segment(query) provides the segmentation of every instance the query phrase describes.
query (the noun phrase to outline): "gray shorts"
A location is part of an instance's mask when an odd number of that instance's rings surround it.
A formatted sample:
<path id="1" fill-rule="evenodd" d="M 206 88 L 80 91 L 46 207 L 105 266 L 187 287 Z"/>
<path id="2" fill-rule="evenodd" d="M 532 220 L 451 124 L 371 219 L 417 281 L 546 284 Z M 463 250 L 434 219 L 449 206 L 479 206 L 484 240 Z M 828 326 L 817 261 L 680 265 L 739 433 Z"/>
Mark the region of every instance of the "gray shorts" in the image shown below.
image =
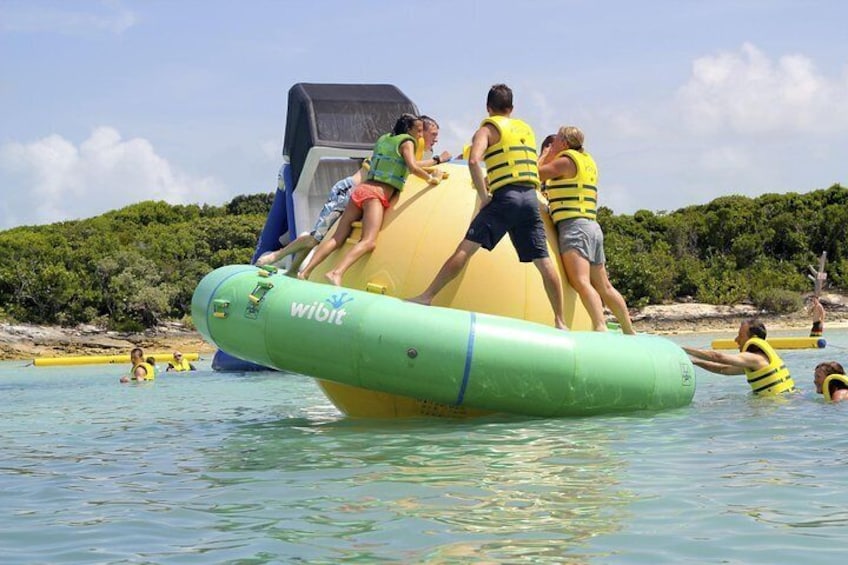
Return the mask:
<path id="1" fill-rule="evenodd" d="M 604 242 L 603 232 L 596 221 L 585 218 L 575 218 L 561 221 L 557 225 L 559 250 L 561 254 L 571 249 L 575 249 L 593 265 L 605 265 Z"/>

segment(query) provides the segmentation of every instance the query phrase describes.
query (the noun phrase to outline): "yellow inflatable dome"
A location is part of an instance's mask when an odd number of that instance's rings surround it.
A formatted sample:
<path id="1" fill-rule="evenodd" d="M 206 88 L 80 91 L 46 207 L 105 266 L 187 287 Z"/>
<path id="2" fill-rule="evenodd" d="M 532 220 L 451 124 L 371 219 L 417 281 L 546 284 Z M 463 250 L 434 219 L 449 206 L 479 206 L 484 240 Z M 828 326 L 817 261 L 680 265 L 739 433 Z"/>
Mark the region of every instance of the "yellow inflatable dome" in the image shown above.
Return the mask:
<path id="1" fill-rule="evenodd" d="M 439 184 L 431 188 L 421 179 L 410 175 L 405 189 L 396 196 L 386 213 L 375 251 L 364 256 L 345 274 L 342 286 L 404 298 L 415 296 L 424 290 L 462 239 L 477 210 L 478 202 L 467 163 L 443 164 L 437 167 L 449 175 Z M 553 326 L 553 315 L 539 272 L 532 263 L 520 263 L 507 235 L 491 253 L 482 249 L 475 254 L 464 271 L 438 294 L 433 305 L 522 319 Z M 325 392 L 338 408 L 350 415 L 371 417 L 415 415 L 467 415 L 465 408 L 429 404 L 425 402 L 323 381 L 319 381 Z M 568 285 L 557 254 L 555 229 L 545 212 L 549 251 L 559 269 L 564 288 L 564 319 L 572 330 L 591 330 L 590 319 L 575 291 Z M 359 238 L 360 230 L 356 227 L 345 245 L 330 256 L 311 273 L 310 281 L 327 283 L 325 274 Z"/>

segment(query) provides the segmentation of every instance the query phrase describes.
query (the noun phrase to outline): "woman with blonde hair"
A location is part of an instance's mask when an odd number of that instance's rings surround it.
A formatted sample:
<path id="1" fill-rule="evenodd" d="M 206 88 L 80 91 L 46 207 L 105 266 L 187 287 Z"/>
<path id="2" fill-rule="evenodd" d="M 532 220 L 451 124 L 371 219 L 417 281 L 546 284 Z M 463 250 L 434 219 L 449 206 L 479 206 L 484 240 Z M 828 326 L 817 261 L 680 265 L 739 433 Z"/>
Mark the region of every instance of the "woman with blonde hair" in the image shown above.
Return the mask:
<path id="1" fill-rule="evenodd" d="M 560 257 L 569 282 L 579 295 L 590 316 L 594 331 L 607 331 L 603 310 L 604 303 L 610 308 L 626 334 L 635 334 L 625 300 L 609 281 L 605 265 L 603 232 L 596 220 L 597 208 L 597 187 L 598 169 L 593 157 L 583 148 L 584 134 L 579 128 L 572 126 L 563 126 L 558 131 L 549 147 L 544 149 L 539 159 L 539 175 L 546 188 L 550 214 L 557 228 Z"/>

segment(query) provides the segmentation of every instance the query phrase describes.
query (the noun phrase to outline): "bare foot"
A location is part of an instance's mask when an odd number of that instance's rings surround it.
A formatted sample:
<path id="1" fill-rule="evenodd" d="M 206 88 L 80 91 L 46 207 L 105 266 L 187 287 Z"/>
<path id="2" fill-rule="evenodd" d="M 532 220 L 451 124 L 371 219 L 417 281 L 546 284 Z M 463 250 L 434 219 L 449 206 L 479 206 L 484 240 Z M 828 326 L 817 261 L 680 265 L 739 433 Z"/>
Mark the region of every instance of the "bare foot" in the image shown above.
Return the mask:
<path id="1" fill-rule="evenodd" d="M 335 286 L 341 286 L 342 281 L 342 277 L 335 271 L 328 271 L 325 275 L 328 281 Z"/>
<path id="2" fill-rule="evenodd" d="M 555 325 L 556 329 L 562 330 L 565 331 L 570 331 L 568 327 L 565 323 L 560 320 L 555 320 Z"/>
<path id="3" fill-rule="evenodd" d="M 418 296 L 409 298 L 404 301 L 409 302 L 428 306 L 431 305 L 432 299 L 425 298 L 423 294 Z"/>
<path id="4" fill-rule="evenodd" d="M 305 271 L 301 271 L 296 274 L 296 275 L 298 279 L 302 280 L 306 280 L 308 279 L 308 275 Z"/>

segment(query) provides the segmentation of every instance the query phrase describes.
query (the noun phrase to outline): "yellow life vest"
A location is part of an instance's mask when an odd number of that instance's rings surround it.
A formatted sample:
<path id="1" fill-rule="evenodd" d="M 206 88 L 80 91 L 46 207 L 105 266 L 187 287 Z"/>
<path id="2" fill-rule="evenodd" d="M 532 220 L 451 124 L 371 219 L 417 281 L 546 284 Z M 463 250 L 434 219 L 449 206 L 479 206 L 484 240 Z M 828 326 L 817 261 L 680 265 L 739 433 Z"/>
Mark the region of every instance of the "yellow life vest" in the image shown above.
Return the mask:
<path id="1" fill-rule="evenodd" d="M 141 363 L 136 363 L 133 367 L 131 372 L 131 376 L 137 366 L 141 366 L 145 368 L 146 372 L 146 376 L 145 380 L 155 380 L 155 367 L 147 362 L 139 362 Z"/>
<path id="2" fill-rule="evenodd" d="M 179 362 L 172 358 L 170 362 L 169 362 L 174 371 L 180 372 L 187 371 L 191 371 L 191 366 L 188 360 L 183 357 Z"/>
<path id="3" fill-rule="evenodd" d="M 743 346 L 742 351 L 746 352 L 751 346 L 755 346 L 767 355 L 769 363 L 766 367 L 755 371 L 745 370 L 747 381 L 756 395 L 774 395 L 795 390 L 794 382 L 790 375 L 789 371 L 782 360 L 770 344 L 763 339 L 754 337 L 748 340 Z"/>
<path id="4" fill-rule="evenodd" d="M 832 395 L 834 391 L 840 388 L 848 388 L 848 376 L 841 374 L 831 374 L 826 377 L 822 384 L 822 392 L 826 401 L 832 401 Z M 835 384 L 840 383 L 845 386 L 836 387 L 831 391 L 831 384 Z"/>
<path id="5" fill-rule="evenodd" d="M 415 159 L 417 162 L 422 160 L 424 155 L 425 147 L 425 141 L 423 137 L 419 137 L 416 141 L 415 148 Z"/>
<path id="6" fill-rule="evenodd" d="M 546 183 L 550 214 L 554 223 L 573 218 L 579 218 L 596 219 L 597 211 L 597 188 L 598 170 L 595 162 L 590 154 L 571 149 L 567 149 L 557 154 L 556 158 L 567 156 L 574 161 L 577 171 L 576 175 L 570 178 L 561 177 L 549 179 Z"/>
<path id="7" fill-rule="evenodd" d="M 497 189 L 508 184 L 525 184 L 537 187 L 541 185 L 538 169 L 535 136 L 531 127 L 521 120 L 497 115 L 485 118 L 480 125 L 491 124 L 501 133 L 499 142 L 487 148 L 484 157 L 489 191 L 493 193 Z"/>

